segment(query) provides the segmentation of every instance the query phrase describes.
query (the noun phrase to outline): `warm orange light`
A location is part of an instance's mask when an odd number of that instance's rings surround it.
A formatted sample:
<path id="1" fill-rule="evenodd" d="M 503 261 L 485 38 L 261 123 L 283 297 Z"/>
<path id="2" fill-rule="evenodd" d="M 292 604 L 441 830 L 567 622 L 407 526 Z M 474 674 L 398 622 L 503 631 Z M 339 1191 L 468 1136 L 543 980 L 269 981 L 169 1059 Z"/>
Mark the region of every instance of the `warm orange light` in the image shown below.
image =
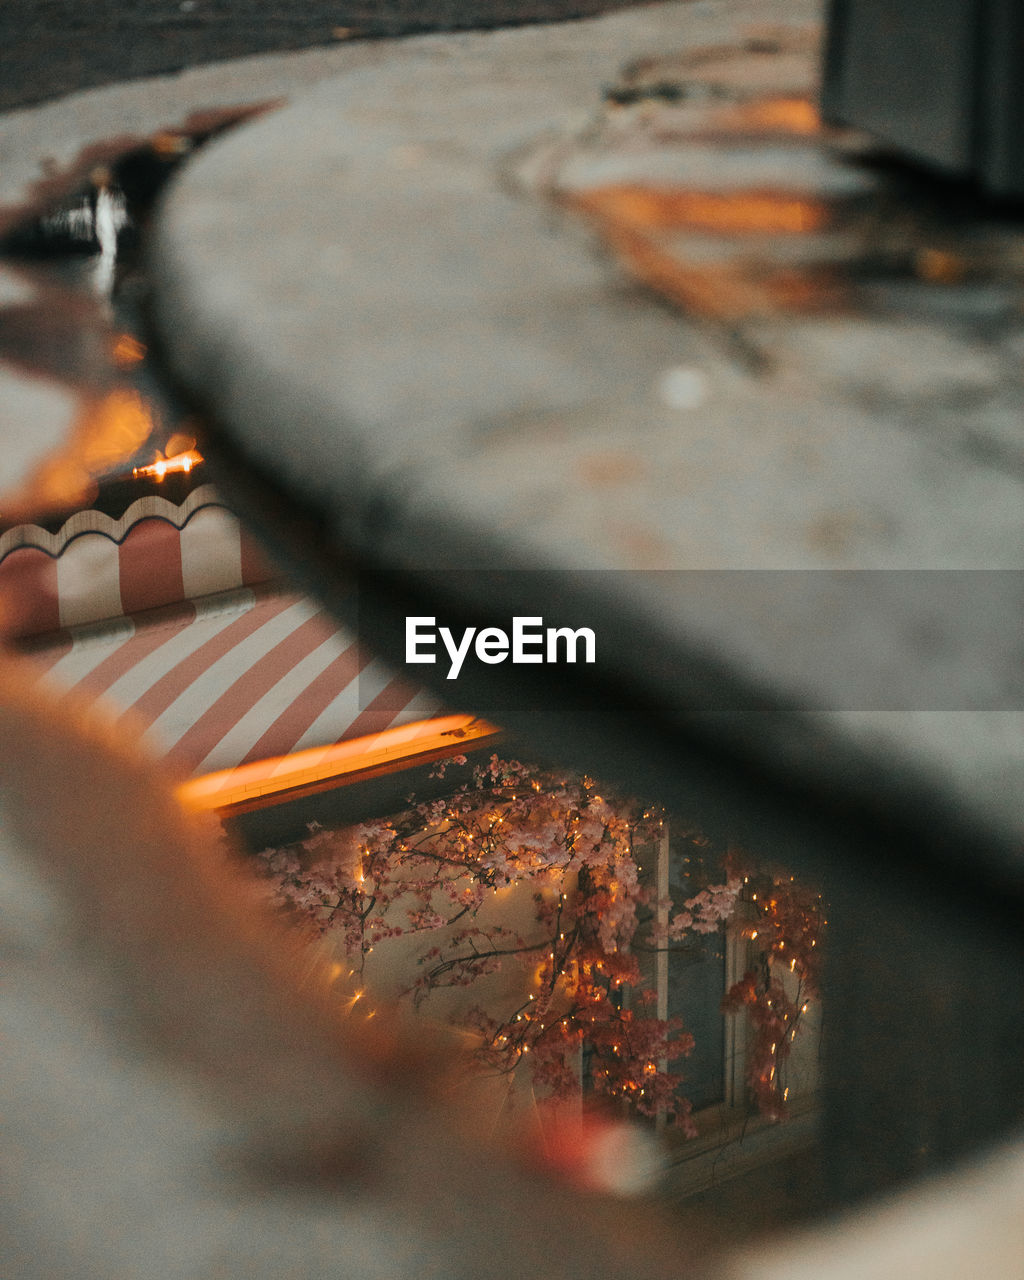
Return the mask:
<path id="1" fill-rule="evenodd" d="M 800 136 L 812 136 L 820 132 L 822 125 L 817 105 L 811 99 L 796 97 L 779 97 L 775 98 L 761 98 L 734 105 L 715 117 L 714 125 L 742 131 L 769 132 Z"/>
<path id="2" fill-rule="evenodd" d="M 152 477 L 161 482 L 167 474 L 176 473 L 187 473 L 204 460 L 201 455 L 195 449 L 166 458 L 158 459 L 155 463 L 142 467 L 133 468 L 133 478 Z"/>
<path id="3" fill-rule="evenodd" d="M 164 157 L 176 157 L 187 153 L 193 145 L 192 141 L 187 135 L 166 131 L 155 134 L 150 140 L 150 144 L 157 155 Z"/>
<path id="4" fill-rule="evenodd" d="M 149 406 L 138 391 L 120 386 L 86 404 L 60 448 L 44 460 L 19 491 L 11 495 L 5 517 L 11 519 L 26 515 L 80 506 L 94 498 L 97 478 L 115 474 L 151 435 L 154 424 Z"/>
<path id="5" fill-rule="evenodd" d="M 111 355 L 114 362 L 119 368 L 126 368 L 141 362 L 146 354 L 146 345 L 129 333 L 119 333 L 114 339 L 111 346 Z"/>
<path id="6" fill-rule="evenodd" d="M 138 392 L 128 388 L 118 388 L 108 393 L 87 418 L 84 427 L 81 452 L 86 465 L 92 474 L 108 472 L 142 445 L 152 432 L 154 424 L 149 406 Z"/>
<path id="7" fill-rule="evenodd" d="M 195 450 L 196 446 L 196 440 L 194 436 L 184 431 L 177 431 L 169 437 L 164 448 L 164 457 L 169 457 Z"/>
<path id="8" fill-rule="evenodd" d="M 914 270 L 919 277 L 931 283 L 944 284 L 954 284 L 962 282 L 967 273 L 967 264 L 963 257 L 950 251 L 932 247 L 926 247 L 917 252 L 914 259 Z"/>
<path id="9" fill-rule="evenodd" d="M 497 735 L 501 730 L 470 715 L 451 715 L 415 722 L 326 747 L 313 748 L 281 757 L 274 757 L 192 779 L 178 787 L 178 798 L 190 808 L 205 811 L 243 811 L 267 806 L 312 790 L 320 790 L 332 785 L 343 785 L 369 773 L 461 754 L 471 742 Z"/>
<path id="10" fill-rule="evenodd" d="M 726 234 L 789 234 L 819 231 L 825 226 L 827 210 L 823 202 L 791 194 L 754 190 L 731 192 L 703 192 L 684 189 L 650 187 L 631 184 L 613 184 L 577 194 L 572 199 L 586 210 L 619 225 L 646 230 L 695 230 Z"/>
<path id="11" fill-rule="evenodd" d="M 688 310 L 729 322 L 772 310 L 771 293 L 760 283 L 749 278 L 741 263 L 733 261 L 694 264 L 656 242 L 656 238 L 642 230 L 620 225 L 608 220 L 603 229 L 610 245 L 631 272 L 642 282 Z"/>

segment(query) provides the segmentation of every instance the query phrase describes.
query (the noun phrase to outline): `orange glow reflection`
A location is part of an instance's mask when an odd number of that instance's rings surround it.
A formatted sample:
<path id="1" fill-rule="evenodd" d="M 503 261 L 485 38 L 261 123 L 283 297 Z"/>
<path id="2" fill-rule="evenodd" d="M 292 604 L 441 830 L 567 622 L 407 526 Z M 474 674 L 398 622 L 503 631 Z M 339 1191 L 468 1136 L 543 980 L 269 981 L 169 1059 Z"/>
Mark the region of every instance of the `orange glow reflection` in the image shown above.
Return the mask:
<path id="1" fill-rule="evenodd" d="M 146 345 L 130 334 L 122 333 L 115 336 L 111 345 L 111 355 L 114 362 L 119 368 L 127 368 L 139 363 L 146 357 Z"/>
<path id="2" fill-rule="evenodd" d="M 161 458 L 152 464 L 146 466 L 133 468 L 132 474 L 134 478 L 141 478 L 145 477 L 154 478 L 160 481 L 168 474 L 175 473 L 188 473 L 197 465 L 203 461 L 202 454 L 193 449 L 167 458 Z"/>
<path id="3" fill-rule="evenodd" d="M 108 393 L 87 417 L 81 437 L 80 454 L 84 466 L 94 475 L 112 470 L 138 449 L 153 432 L 154 422 L 150 409 L 138 391 L 126 388 L 118 388 Z"/>
<path id="4" fill-rule="evenodd" d="M 137 391 L 121 387 L 87 403 L 75 421 L 68 438 L 55 453 L 44 459 L 18 492 L 5 505 L 5 519 L 80 506 L 94 499 L 97 489 L 96 478 L 116 473 L 152 434 L 154 423 L 149 407 Z"/>
<path id="5" fill-rule="evenodd" d="M 797 234 L 821 231 L 827 223 L 827 210 L 823 202 L 792 195 L 750 190 L 728 193 L 715 193 L 625 184 L 615 184 L 576 194 L 573 199 L 582 209 L 612 223 L 641 230 L 692 230 L 725 234 Z"/>
<path id="6" fill-rule="evenodd" d="M 370 735 L 324 747 L 312 748 L 281 757 L 274 757 L 191 779 L 177 788 L 178 798 L 193 810 L 245 812 L 363 778 L 460 754 L 469 746 L 500 734 L 498 728 L 471 715 L 458 714 L 413 722 Z"/>
<path id="7" fill-rule="evenodd" d="M 779 97 L 758 99 L 738 104 L 727 109 L 715 118 L 715 126 L 738 130 L 801 136 L 814 136 L 822 130 L 822 123 L 817 106 L 811 99 L 796 97 Z"/>

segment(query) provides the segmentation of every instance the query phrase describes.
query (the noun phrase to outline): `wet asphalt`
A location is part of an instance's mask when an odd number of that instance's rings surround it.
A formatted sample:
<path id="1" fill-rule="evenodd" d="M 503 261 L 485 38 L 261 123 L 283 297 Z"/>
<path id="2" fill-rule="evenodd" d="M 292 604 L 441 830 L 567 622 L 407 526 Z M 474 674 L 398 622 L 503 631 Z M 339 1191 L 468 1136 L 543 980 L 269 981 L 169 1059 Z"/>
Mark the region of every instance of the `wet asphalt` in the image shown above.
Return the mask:
<path id="1" fill-rule="evenodd" d="M 340 39 L 383 38 L 422 32 L 493 27 L 580 17 L 627 6 L 631 0 L 129 0 L 4 0 L 0 5 L 0 111 L 33 104 L 81 89 L 181 70 L 218 60 L 332 44 Z"/>

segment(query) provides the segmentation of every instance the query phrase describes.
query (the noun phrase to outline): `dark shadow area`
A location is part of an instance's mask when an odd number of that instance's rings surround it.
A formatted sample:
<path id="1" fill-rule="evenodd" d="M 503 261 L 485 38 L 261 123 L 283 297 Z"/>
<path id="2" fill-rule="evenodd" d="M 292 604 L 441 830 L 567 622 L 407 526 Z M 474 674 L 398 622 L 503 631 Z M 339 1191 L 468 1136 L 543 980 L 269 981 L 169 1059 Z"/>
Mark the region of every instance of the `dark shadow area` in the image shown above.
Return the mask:
<path id="1" fill-rule="evenodd" d="M 745 1245 L 764 1235 L 807 1222 L 827 1209 L 821 1153 L 816 1147 L 774 1159 L 746 1172 L 718 1182 L 673 1204 L 673 1210 L 683 1227 L 711 1251 Z M 670 1185 L 665 1199 L 673 1200 Z"/>
<path id="2" fill-rule="evenodd" d="M 218 60 L 331 45 L 342 39 L 391 37 L 409 34 L 548 22 L 587 16 L 629 6 L 625 0 L 512 0 L 350 0 L 313 0 L 276 5 L 268 0 L 142 0 L 128 5 L 124 0 L 103 0 L 83 5 L 74 0 L 7 0 L 0 12 L 0 110 L 23 106 L 83 89 L 150 76 L 172 73 Z"/>

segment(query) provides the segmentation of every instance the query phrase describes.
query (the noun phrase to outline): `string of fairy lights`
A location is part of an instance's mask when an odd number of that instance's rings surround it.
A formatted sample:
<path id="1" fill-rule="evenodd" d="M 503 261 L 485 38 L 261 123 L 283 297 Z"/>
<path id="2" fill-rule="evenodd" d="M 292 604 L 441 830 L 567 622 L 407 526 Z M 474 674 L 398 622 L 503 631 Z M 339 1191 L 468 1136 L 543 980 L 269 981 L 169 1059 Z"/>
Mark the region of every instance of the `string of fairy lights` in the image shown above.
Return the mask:
<path id="1" fill-rule="evenodd" d="M 657 843 L 665 831 L 665 815 L 600 795 L 591 779 L 548 776 L 530 766 L 493 759 L 446 799 L 413 804 L 405 814 L 361 828 L 354 874 L 327 858 L 293 859 L 280 878 L 293 908 L 299 904 L 320 932 L 338 934 L 352 963 L 349 976 L 362 985 L 348 998 L 350 1011 L 373 1017 L 363 976 L 367 956 L 385 939 L 416 931 L 439 938 L 425 953 L 409 993 L 419 1002 L 440 986 L 467 986 L 509 960 L 524 968 L 524 994 L 507 1010 L 472 1007 L 465 1024 L 479 1037 L 481 1059 L 492 1070 L 512 1072 L 528 1058 L 534 1080 L 556 1095 L 578 1093 L 581 1085 L 647 1116 L 670 1116 L 689 1131 L 689 1106 L 673 1066 L 693 1049 L 693 1038 L 677 1019 L 658 1017 L 655 992 L 645 987 L 637 943 L 650 944 L 653 891 L 641 875 L 636 850 Z M 826 923 L 820 894 L 786 874 L 772 874 L 748 860 L 741 877 L 687 901 L 688 915 L 704 910 L 702 933 L 725 924 L 728 912 L 741 902 L 729 924 L 753 953 L 752 964 L 722 1001 L 726 1012 L 746 1011 L 751 1031 L 747 1059 L 750 1094 L 764 1113 L 782 1115 L 789 1097 L 784 1065 L 804 1014 L 819 991 L 820 945 Z M 534 930 L 529 935 L 482 913 L 483 905 L 500 893 L 525 889 L 533 893 Z"/>

